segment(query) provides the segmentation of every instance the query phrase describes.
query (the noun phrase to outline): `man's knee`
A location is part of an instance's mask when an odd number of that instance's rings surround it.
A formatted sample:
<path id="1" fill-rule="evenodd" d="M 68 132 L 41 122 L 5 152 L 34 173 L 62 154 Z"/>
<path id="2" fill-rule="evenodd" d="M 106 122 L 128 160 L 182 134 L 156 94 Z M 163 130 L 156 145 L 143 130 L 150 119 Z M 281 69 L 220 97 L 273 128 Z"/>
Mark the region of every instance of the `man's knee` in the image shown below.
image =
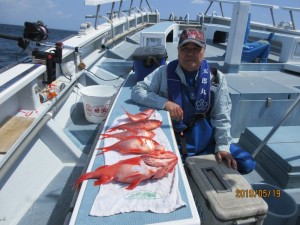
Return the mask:
<path id="1" fill-rule="evenodd" d="M 254 170 L 256 165 L 256 163 L 250 153 L 242 149 L 242 148 L 235 144 L 231 144 L 230 149 L 230 151 L 232 155 L 236 161 L 237 162 L 238 170 L 241 174 L 247 174 Z"/>

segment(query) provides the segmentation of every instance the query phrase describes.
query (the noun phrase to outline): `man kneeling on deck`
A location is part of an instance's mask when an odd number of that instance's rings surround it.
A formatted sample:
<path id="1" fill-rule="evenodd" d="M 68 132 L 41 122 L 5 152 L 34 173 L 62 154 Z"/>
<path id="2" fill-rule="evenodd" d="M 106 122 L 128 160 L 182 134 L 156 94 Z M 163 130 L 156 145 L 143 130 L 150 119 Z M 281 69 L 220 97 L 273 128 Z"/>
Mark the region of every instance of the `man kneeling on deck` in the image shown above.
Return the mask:
<path id="1" fill-rule="evenodd" d="M 255 162 L 249 153 L 243 150 L 236 145 L 232 144 L 232 138 L 230 132 L 230 122 L 231 102 L 225 77 L 221 72 L 214 69 L 210 69 L 208 64 L 204 57 L 206 45 L 206 41 L 203 32 L 195 29 L 187 29 L 181 33 L 178 48 L 178 59 L 171 62 L 167 65 L 162 65 L 139 82 L 133 88 L 131 97 L 134 102 L 155 108 L 164 109 L 170 113 L 177 142 L 183 158 L 190 156 L 215 153 L 217 161 L 226 160 L 227 166 L 238 170 L 240 173 L 245 174 L 251 172 L 255 167 Z"/>

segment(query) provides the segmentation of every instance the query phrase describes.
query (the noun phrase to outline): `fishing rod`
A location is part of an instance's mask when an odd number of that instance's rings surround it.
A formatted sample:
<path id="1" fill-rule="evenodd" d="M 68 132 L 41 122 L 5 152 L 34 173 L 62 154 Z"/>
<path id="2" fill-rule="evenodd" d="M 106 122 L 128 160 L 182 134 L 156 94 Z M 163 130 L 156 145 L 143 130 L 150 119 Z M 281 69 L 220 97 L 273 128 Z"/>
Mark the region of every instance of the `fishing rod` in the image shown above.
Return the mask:
<path id="1" fill-rule="evenodd" d="M 48 29 L 41 20 L 36 22 L 25 22 L 24 25 L 23 37 L 21 37 L 5 34 L 0 34 L 0 38 L 18 41 L 18 46 L 25 50 L 31 42 L 35 43 L 36 48 L 32 50 L 31 54 L 33 63 L 42 64 L 46 65 L 47 72 L 47 76 L 44 78 L 43 83 L 46 84 L 51 84 L 56 78 L 56 64 L 62 64 L 62 52 L 63 48 L 73 49 L 77 52 L 81 52 L 78 47 L 67 46 L 60 42 L 53 43 L 51 42 L 46 42 L 48 35 Z M 46 51 L 41 51 L 37 48 L 41 46 L 49 47 L 53 48 Z"/>
<path id="2" fill-rule="evenodd" d="M 6 34 L 0 34 L 0 38 L 6 38 L 4 39 L 14 40 L 18 41 L 18 46 L 25 49 L 29 46 L 30 42 L 35 42 L 36 46 L 49 45 L 41 43 L 48 38 L 48 29 L 41 20 L 36 22 L 25 22 L 24 25 L 23 37 L 14 36 Z M 47 71 L 47 77 L 43 81 L 44 84 L 49 84 L 53 82 L 56 78 L 55 64 L 58 63 L 59 65 L 62 61 L 62 56 L 63 42 L 58 42 L 50 46 L 55 48 L 49 52 L 41 51 L 36 47 L 32 52 L 33 62 L 38 63 L 45 64 Z"/>
<path id="3" fill-rule="evenodd" d="M 18 46 L 24 49 L 26 49 L 31 41 L 38 43 L 48 38 L 48 30 L 47 28 L 42 21 L 37 21 L 39 22 L 25 22 L 24 25 L 23 37 L 21 37 L 5 34 L 0 34 L 0 38 L 8 39 L 10 40 L 14 40 L 18 41 Z"/>

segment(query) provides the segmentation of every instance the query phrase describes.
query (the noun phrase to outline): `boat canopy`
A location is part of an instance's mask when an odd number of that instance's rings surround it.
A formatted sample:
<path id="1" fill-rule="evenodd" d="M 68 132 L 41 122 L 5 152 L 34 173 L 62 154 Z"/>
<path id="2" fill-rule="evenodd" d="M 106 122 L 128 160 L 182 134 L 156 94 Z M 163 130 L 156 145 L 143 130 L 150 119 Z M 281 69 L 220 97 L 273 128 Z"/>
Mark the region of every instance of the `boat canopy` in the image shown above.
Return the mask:
<path id="1" fill-rule="evenodd" d="M 106 3 L 110 3 L 122 1 L 120 0 L 85 0 L 85 5 L 101 5 Z"/>

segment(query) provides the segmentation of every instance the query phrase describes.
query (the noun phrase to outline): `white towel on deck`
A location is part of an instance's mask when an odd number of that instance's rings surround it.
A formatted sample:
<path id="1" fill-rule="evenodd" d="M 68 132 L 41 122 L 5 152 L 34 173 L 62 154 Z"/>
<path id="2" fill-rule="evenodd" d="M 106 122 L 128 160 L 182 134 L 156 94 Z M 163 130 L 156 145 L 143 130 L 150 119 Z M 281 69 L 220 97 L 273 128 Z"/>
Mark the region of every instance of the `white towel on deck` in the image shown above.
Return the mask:
<path id="1" fill-rule="evenodd" d="M 178 168 L 176 166 L 174 171 L 161 179 L 149 179 L 140 183 L 137 187 L 132 190 L 126 190 L 125 188 L 129 185 L 128 183 L 112 182 L 101 185 L 99 192 L 94 201 L 90 214 L 92 216 L 110 216 L 115 214 L 136 211 L 150 211 L 156 213 L 168 213 L 173 211 L 180 207 L 185 206 L 185 204 L 181 197 L 178 187 Z M 108 165 L 114 164 L 120 160 L 128 158 L 136 157 L 136 155 L 122 155 L 113 151 L 104 153 L 105 159 L 105 164 Z M 161 128 L 154 129 L 155 135 L 154 139 L 162 145 L 168 150 L 171 150 L 171 146 Z M 116 120 L 112 123 L 112 127 L 125 122 L 129 122 L 126 115 L 114 119 Z M 109 146 L 120 140 L 112 138 L 106 138 L 104 141 L 104 146 Z M 161 116 L 156 110 L 151 119 L 157 119 L 161 120 Z"/>

